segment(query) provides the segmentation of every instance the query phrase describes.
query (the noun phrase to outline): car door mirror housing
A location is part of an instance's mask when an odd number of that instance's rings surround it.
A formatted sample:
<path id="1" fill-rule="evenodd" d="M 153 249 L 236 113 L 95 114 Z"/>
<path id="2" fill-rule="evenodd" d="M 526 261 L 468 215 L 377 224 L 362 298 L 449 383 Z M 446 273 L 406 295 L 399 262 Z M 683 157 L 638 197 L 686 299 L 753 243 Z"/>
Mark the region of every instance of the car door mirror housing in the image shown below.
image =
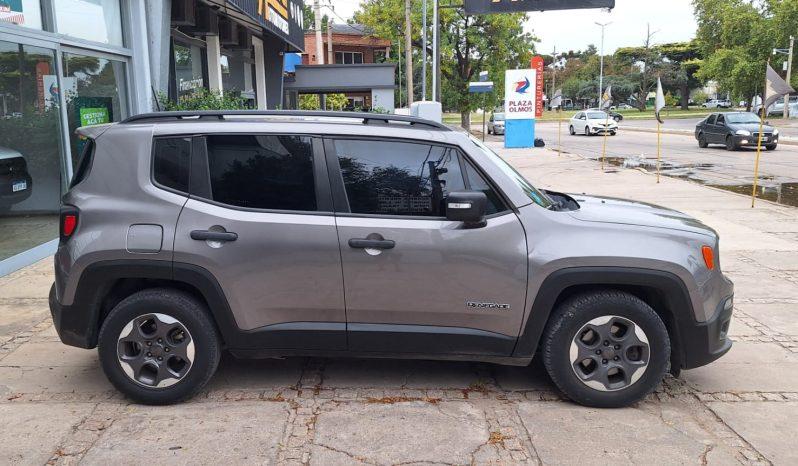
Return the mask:
<path id="1" fill-rule="evenodd" d="M 446 220 L 462 222 L 470 226 L 481 226 L 485 224 L 485 217 L 487 209 L 487 197 L 484 192 L 472 191 L 465 191 L 461 192 L 452 192 L 446 198 Z"/>

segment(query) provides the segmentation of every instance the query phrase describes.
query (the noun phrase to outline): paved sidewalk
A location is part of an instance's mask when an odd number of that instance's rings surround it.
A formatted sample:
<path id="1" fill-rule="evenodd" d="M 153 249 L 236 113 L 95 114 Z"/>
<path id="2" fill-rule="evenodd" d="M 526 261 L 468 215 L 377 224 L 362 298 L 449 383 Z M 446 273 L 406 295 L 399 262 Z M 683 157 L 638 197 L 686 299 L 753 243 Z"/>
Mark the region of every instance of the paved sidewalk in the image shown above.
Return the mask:
<path id="1" fill-rule="evenodd" d="M 578 464 L 669 464 L 798 463 L 794 440 L 798 435 L 798 321 L 798 209 L 762 202 L 752 210 L 746 197 L 666 177 L 658 186 L 653 177 L 637 170 L 612 169 L 603 174 L 595 162 L 542 150 L 500 151 L 538 186 L 560 190 L 632 197 L 683 210 L 700 218 L 721 232 L 721 265 L 736 284 L 736 309 L 731 331 L 737 341 L 729 354 L 708 367 L 684 372 L 680 379 L 669 378 L 658 392 L 632 408 L 616 410 L 585 409 L 561 399 L 537 363 L 530 368 L 511 368 L 473 363 L 379 360 L 302 359 L 243 361 L 225 358 L 207 390 L 189 403 L 164 408 L 130 404 L 113 390 L 99 369 L 96 352 L 67 347 L 59 343 L 48 317 L 46 298 L 52 276 L 50 259 L 0 279 L 0 464 L 126 464 L 145 463 L 208 464 L 478 464 L 553 463 Z"/>

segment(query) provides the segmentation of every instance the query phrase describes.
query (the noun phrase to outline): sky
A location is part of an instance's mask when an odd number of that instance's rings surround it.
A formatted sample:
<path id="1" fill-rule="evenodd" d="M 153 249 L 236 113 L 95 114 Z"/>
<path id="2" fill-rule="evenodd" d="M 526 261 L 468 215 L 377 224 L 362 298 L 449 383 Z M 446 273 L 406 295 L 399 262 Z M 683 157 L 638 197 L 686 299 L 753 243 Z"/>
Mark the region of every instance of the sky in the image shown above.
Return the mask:
<path id="1" fill-rule="evenodd" d="M 540 40 L 537 46 L 539 53 L 550 53 L 556 45 L 557 52 L 583 49 L 592 43 L 599 49 L 601 39 L 601 29 L 594 22 L 612 22 L 605 30 L 604 53 L 609 54 L 619 47 L 642 45 L 646 35 L 646 24 L 650 23 L 651 31 L 656 31 L 652 39 L 654 43 L 663 43 L 688 40 L 694 38 L 696 25 L 690 0 L 616 0 L 616 8 L 610 12 L 598 10 L 578 10 L 537 12 L 529 14 L 530 18 L 525 25 L 525 31 L 534 33 Z M 322 4 L 333 5 L 336 15 L 349 19 L 360 4 L 360 0 L 322 0 Z M 324 11 L 337 20 L 336 16 L 330 13 L 327 6 Z"/>

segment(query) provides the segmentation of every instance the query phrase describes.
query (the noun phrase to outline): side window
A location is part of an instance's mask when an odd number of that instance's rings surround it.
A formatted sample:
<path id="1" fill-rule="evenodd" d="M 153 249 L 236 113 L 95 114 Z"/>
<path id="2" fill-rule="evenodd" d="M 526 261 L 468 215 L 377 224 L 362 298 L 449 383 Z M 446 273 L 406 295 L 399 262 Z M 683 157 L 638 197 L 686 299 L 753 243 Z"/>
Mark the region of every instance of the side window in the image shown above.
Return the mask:
<path id="1" fill-rule="evenodd" d="M 471 191 L 479 191 L 484 192 L 488 200 L 486 214 L 489 215 L 506 210 L 501 199 L 495 191 L 480 174 L 470 162 L 465 159 L 466 175 Z"/>
<path id="2" fill-rule="evenodd" d="M 336 140 L 335 145 L 351 212 L 363 214 L 420 216 L 442 217 L 446 215 L 444 199 L 449 192 L 465 190 L 465 186 L 457 155 L 454 151 L 441 147 L 424 144 L 386 141 Z"/>
<path id="3" fill-rule="evenodd" d="M 719 125 L 724 125 L 725 123 L 725 117 L 722 115 L 718 115 L 716 124 Z"/>
<path id="4" fill-rule="evenodd" d="M 191 150 L 191 138 L 185 137 L 177 137 L 173 138 L 156 138 L 154 141 L 153 170 L 154 180 L 163 186 L 182 192 L 188 192 L 189 171 Z"/>
<path id="5" fill-rule="evenodd" d="M 313 168 L 313 155 L 311 138 L 300 136 L 262 135 L 212 135 L 207 137 L 207 144 L 212 200 L 229 205 L 247 208 L 304 211 L 313 211 L 317 208 Z"/>
<path id="6" fill-rule="evenodd" d="M 708 117 L 706 121 L 706 124 L 711 125 L 715 125 L 716 115 L 713 114 Z"/>
<path id="7" fill-rule="evenodd" d="M 90 170 L 93 159 L 95 147 L 95 143 L 93 139 L 87 139 L 81 152 L 78 164 L 74 172 L 73 177 L 69 185 L 70 190 L 86 178 Z"/>

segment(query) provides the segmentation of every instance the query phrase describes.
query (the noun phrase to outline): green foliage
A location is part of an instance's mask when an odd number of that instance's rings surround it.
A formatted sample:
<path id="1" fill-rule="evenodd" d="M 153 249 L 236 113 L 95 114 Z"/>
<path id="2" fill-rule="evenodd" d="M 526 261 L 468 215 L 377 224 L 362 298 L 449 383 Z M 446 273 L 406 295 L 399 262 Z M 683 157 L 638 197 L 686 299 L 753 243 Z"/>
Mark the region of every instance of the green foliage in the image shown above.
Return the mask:
<path id="1" fill-rule="evenodd" d="M 226 91 L 222 93 L 212 92 L 206 89 L 199 89 L 189 94 L 181 97 L 176 101 L 169 100 L 167 96 L 162 93 L 158 93 L 158 100 L 163 110 L 168 111 L 211 110 L 227 110 L 248 109 L 249 107 L 246 100 L 240 97 L 239 93 Z"/>
<path id="2" fill-rule="evenodd" d="M 348 100 L 345 95 L 346 94 L 327 94 L 325 98 L 326 110 L 342 110 L 348 104 Z M 321 108 L 319 95 L 315 94 L 301 94 L 299 97 L 299 110 L 318 110 Z"/>
<path id="3" fill-rule="evenodd" d="M 319 95 L 315 94 L 299 94 L 299 100 L 298 104 L 300 110 L 320 110 L 320 102 Z"/>
<path id="4" fill-rule="evenodd" d="M 337 94 L 327 94 L 325 98 L 326 110 L 336 110 L 340 111 L 348 104 L 348 100 L 344 94 L 339 93 Z"/>
<path id="5" fill-rule="evenodd" d="M 666 108 L 667 107 L 674 107 L 678 105 L 679 105 L 679 99 L 675 97 L 670 93 L 672 92 L 668 92 L 664 95 L 665 101 Z"/>
<path id="6" fill-rule="evenodd" d="M 460 9 L 440 9 L 441 43 L 442 104 L 444 108 L 457 110 L 461 115 L 461 123 L 466 127 L 470 127 L 470 111 L 483 106 L 490 108 L 497 106 L 504 88 L 504 73 L 506 69 L 527 67 L 534 51 L 534 37 L 523 31 L 524 14 L 507 14 L 466 16 Z M 375 36 L 388 39 L 395 43 L 403 35 L 404 21 L 404 0 L 365 0 L 355 15 L 355 20 L 371 28 Z M 415 55 L 414 62 L 419 60 L 419 53 L 425 53 L 431 58 L 431 42 L 426 51 L 421 51 L 421 2 L 413 2 L 411 16 L 413 51 Z M 479 71 L 488 71 L 489 79 L 493 81 L 496 91 L 486 95 L 468 94 L 468 82 L 476 80 Z M 431 18 L 432 2 L 428 2 L 429 14 Z M 421 66 L 413 66 L 416 73 Z"/>
<path id="7" fill-rule="evenodd" d="M 702 90 L 698 90 L 693 93 L 692 101 L 693 100 L 695 104 L 700 105 L 705 103 L 708 99 L 708 97 L 706 93 Z"/>

